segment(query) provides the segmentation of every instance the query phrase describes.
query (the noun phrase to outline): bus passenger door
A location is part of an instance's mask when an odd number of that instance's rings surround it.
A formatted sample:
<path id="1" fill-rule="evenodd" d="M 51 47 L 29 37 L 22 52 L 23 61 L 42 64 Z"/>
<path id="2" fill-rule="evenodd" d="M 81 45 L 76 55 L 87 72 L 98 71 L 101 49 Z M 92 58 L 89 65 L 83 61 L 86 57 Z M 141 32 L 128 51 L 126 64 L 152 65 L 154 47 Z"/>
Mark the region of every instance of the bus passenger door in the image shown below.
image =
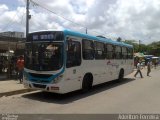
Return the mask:
<path id="1" fill-rule="evenodd" d="M 66 86 L 68 86 L 68 89 L 73 90 L 80 89 L 80 78 L 81 80 L 80 75 L 81 75 L 80 73 L 81 57 L 81 45 L 79 41 L 78 43 L 78 40 L 74 38 L 68 38 L 67 43 L 67 49 L 66 47 L 67 51 L 66 49 L 67 54 L 66 65 Z"/>

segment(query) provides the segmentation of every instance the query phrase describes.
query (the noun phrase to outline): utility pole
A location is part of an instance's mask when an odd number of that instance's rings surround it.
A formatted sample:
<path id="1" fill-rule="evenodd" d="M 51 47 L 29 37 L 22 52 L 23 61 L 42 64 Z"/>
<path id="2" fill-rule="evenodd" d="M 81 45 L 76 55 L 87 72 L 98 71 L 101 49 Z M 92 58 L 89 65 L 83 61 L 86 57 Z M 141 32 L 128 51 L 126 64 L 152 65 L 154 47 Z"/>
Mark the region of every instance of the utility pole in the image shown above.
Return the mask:
<path id="1" fill-rule="evenodd" d="M 87 27 L 86 29 L 86 35 L 87 33 Z"/>
<path id="2" fill-rule="evenodd" d="M 140 43 L 141 41 L 139 39 L 139 53 L 140 51 Z"/>
<path id="3" fill-rule="evenodd" d="M 12 32 L 11 34 L 11 40 L 8 41 L 8 61 L 7 65 L 8 63 L 7 67 L 8 65 L 7 74 L 7 78 L 9 78 L 10 80 L 11 76 L 11 64 L 10 51 L 10 42 L 12 39 Z"/>
<path id="4" fill-rule="evenodd" d="M 27 0 L 26 7 L 26 40 L 29 32 L 29 20 L 31 17 L 29 14 L 29 0 Z"/>

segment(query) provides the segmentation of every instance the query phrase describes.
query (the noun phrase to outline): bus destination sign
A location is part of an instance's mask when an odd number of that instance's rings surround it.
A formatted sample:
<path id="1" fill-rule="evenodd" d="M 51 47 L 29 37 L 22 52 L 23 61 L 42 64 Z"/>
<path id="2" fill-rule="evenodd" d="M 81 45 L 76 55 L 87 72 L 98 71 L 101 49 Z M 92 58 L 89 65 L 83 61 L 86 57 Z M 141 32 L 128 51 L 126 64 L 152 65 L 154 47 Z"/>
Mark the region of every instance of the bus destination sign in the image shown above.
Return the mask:
<path id="1" fill-rule="evenodd" d="M 62 41 L 63 39 L 63 33 L 58 31 L 59 32 L 42 32 L 30 33 L 27 39 L 28 43 L 30 41 Z"/>
<path id="2" fill-rule="evenodd" d="M 32 40 L 34 41 L 43 40 L 54 40 L 54 35 L 52 34 L 43 34 L 39 35 L 35 34 L 32 36 Z"/>

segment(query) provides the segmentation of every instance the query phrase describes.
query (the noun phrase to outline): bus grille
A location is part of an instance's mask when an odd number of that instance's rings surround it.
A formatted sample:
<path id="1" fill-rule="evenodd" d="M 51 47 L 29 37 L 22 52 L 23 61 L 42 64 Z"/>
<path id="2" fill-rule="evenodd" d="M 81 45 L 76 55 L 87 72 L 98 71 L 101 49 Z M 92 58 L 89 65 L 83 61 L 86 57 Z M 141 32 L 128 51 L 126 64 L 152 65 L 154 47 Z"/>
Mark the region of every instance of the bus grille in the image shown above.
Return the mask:
<path id="1" fill-rule="evenodd" d="M 48 78 L 52 76 L 51 74 L 39 74 L 33 73 L 29 73 L 32 77 L 41 78 Z"/>
<path id="2" fill-rule="evenodd" d="M 30 79 L 33 81 L 37 83 L 48 83 L 50 81 L 46 80 L 40 80 Z"/>
<path id="3" fill-rule="evenodd" d="M 37 84 L 33 84 L 34 87 L 39 88 L 44 88 L 45 90 L 46 86 L 47 85 Z"/>

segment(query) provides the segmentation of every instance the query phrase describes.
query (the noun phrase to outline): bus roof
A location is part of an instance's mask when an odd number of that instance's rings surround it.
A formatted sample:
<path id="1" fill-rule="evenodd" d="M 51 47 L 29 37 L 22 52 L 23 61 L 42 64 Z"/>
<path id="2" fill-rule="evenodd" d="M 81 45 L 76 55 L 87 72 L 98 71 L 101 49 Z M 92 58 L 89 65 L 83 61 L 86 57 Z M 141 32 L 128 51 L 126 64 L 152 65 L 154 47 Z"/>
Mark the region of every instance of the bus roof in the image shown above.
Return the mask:
<path id="1" fill-rule="evenodd" d="M 77 37 L 81 37 L 85 39 L 93 40 L 101 42 L 103 42 L 115 45 L 124 46 L 129 48 L 133 48 L 133 45 L 128 44 L 121 42 L 114 41 L 110 39 L 106 38 L 97 37 L 86 34 L 81 33 L 69 30 L 65 29 L 67 30 L 63 30 L 64 34 L 67 35 L 72 35 Z"/>
<path id="2" fill-rule="evenodd" d="M 31 32 L 30 34 L 33 33 L 44 32 L 48 32 L 48 31 L 52 32 L 53 31 L 60 31 L 64 32 L 64 35 L 70 35 L 78 37 L 81 37 L 85 39 L 93 40 L 101 42 L 103 42 L 115 45 L 124 46 L 129 48 L 133 48 L 133 45 L 128 44 L 121 42 L 113 41 L 112 39 L 99 37 L 94 36 L 86 34 L 85 34 L 78 32 L 73 31 L 66 29 L 62 30 L 43 30 Z"/>

